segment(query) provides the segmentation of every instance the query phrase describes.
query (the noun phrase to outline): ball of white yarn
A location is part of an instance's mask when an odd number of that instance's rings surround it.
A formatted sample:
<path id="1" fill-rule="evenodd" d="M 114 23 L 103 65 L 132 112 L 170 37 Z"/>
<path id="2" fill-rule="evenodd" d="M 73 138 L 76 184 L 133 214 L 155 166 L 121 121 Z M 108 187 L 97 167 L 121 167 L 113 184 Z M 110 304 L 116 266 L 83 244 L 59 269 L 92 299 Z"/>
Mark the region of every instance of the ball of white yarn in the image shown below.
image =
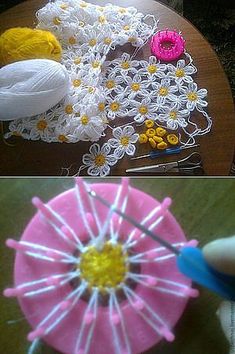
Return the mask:
<path id="1" fill-rule="evenodd" d="M 43 113 L 58 103 L 66 94 L 69 88 L 69 76 L 67 71 L 64 66 L 52 60 L 42 59 L 34 59 L 30 60 L 20 61 L 7 65 L 0 69 L 0 120 L 6 121 L 14 119 L 28 117 Z"/>

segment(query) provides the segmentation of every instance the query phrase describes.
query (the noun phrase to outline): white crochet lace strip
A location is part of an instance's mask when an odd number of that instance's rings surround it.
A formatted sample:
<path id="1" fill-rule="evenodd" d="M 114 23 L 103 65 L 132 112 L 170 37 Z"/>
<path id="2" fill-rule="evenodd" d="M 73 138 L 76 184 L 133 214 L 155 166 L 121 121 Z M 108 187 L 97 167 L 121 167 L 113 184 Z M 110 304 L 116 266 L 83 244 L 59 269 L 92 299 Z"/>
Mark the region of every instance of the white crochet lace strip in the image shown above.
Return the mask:
<path id="1" fill-rule="evenodd" d="M 49 2 L 45 7 L 38 11 L 37 16 L 39 22 L 37 27 L 48 30 L 55 34 L 62 44 L 63 50 L 62 62 L 70 74 L 71 84 L 69 93 L 59 104 L 43 114 L 12 121 L 9 126 L 10 132 L 6 134 L 6 138 L 15 135 L 19 135 L 26 139 L 35 140 L 42 140 L 48 142 L 69 142 L 74 143 L 80 141 L 95 141 L 99 140 L 107 126 L 107 118 L 104 111 L 105 97 L 106 92 L 102 86 L 102 68 L 109 50 L 114 50 L 117 45 L 122 45 L 129 42 L 136 47 L 142 46 L 151 36 L 156 28 L 156 22 L 153 16 L 145 16 L 132 7 L 124 8 L 108 4 L 104 8 L 78 0 L 60 1 Z M 152 26 L 146 23 L 149 17 L 153 20 Z"/>

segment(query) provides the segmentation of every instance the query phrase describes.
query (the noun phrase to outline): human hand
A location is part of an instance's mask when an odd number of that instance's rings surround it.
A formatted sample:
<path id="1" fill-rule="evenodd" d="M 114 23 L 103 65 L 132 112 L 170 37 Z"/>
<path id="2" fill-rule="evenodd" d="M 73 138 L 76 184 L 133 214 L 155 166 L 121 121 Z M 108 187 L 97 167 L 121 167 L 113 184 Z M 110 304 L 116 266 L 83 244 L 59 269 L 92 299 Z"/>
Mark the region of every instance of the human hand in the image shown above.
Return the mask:
<path id="1" fill-rule="evenodd" d="M 219 239 L 211 242 L 204 246 L 203 251 L 204 256 L 209 265 L 220 272 L 230 275 L 235 275 L 235 236 L 227 238 Z M 221 325 L 224 333 L 230 344 L 230 354 L 235 354 L 235 302 L 227 301 L 223 301 L 220 305 L 217 314 L 220 320 Z"/>

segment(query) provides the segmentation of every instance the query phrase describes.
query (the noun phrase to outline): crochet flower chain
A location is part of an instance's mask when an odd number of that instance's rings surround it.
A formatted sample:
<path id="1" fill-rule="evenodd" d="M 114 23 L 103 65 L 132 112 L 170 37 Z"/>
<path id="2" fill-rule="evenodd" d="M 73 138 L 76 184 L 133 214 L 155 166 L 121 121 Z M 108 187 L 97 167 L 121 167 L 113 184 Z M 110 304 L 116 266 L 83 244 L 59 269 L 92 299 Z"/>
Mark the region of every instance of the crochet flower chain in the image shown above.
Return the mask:
<path id="1" fill-rule="evenodd" d="M 197 71 L 189 55 L 185 52 L 185 60 L 179 60 L 176 65 L 159 63 L 153 55 L 147 60 L 133 60 L 138 49 L 144 45 L 155 32 L 157 25 L 153 16 L 149 15 L 145 16 L 132 7 L 123 8 L 109 4 L 103 7 L 98 6 L 81 1 L 70 0 L 65 2 L 61 1 L 51 2 L 37 12 L 38 28 L 50 30 L 61 42 L 63 49 L 62 63 L 68 71 L 70 78 L 70 87 L 68 95 L 58 104 L 44 114 L 12 121 L 9 126 L 9 132 L 5 135 L 7 138 L 13 135 L 21 136 L 26 139 L 50 142 L 61 142 L 74 143 L 80 141 L 86 141 L 97 142 L 103 135 L 106 128 L 111 129 L 114 137 L 106 142 L 101 147 L 96 143 L 91 146 L 88 154 L 83 155 L 83 164 L 78 171 L 88 167 L 88 174 L 96 176 L 106 176 L 110 171 L 110 167 L 126 154 L 131 155 L 135 153 L 135 144 L 138 139 L 134 127 L 141 124 L 147 119 L 151 119 L 161 126 L 174 130 L 179 129 L 181 145 L 192 145 L 195 141 L 195 136 L 204 134 L 210 131 L 211 125 L 211 120 L 205 110 L 207 90 L 198 88 L 192 77 Z M 120 58 L 109 61 L 105 60 L 110 51 L 128 42 L 137 48 L 132 56 L 124 52 Z M 199 128 L 196 120 L 191 118 L 191 113 L 195 110 L 201 112 L 204 119 L 203 128 Z M 120 127 L 112 128 L 114 118 Z M 146 23 L 148 19 L 154 20 L 152 26 Z"/>

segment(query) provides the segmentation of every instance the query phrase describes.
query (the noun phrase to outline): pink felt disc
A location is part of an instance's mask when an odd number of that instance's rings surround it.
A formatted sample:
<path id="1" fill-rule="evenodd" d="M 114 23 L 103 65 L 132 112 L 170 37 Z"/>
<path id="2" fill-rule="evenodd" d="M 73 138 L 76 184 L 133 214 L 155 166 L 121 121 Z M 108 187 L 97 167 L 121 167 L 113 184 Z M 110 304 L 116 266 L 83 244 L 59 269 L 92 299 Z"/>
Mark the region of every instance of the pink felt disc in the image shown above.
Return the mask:
<path id="1" fill-rule="evenodd" d="M 140 264 L 140 274 L 147 276 L 145 285 L 138 284 L 134 290 L 138 297 L 132 307 L 126 298 L 119 303 L 122 313 L 130 346 L 131 353 L 142 353 L 165 337 L 169 342 L 175 338 L 171 331 L 182 314 L 188 300 L 189 292 L 184 290 L 191 287 L 191 281 L 178 272 L 174 257 L 158 262 L 153 262 L 154 256 L 150 255 L 146 262 Z M 67 263 L 51 262 L 30 257 L 21 252 L 17 252 L 15 263 L 15 286 L 20 286 L 20 284 L 48 277 L 48 286 L 54 286 L 53 290 L 45 293 L 28 297 L 18 297 L 23 312 L 34 330 L 41 321 L 49 314 L 53 307 L 60 304 L 60 311 L 64 311 L 70 308 L 71 304 L 65 298 L 73 289 L 70 283 L 60 287 L 60 281 L 56 280 L 56 275 L 69 271 L 71 266 Z M 66 354 L 75 354 L 75 348 L 81 325 L 85 321 L 87 327 L 95 320 L 89 312 L 84 318 L 84 312 L 87 307 L 87 303 L 84 299 L 80 299 L 75 306 L 59 324 L 48 334 L 43 336 L 47 326 L 53 323 L 49 321 L 46 326 L 38 329 L 29 336 L 31 340 L 40 335 L 49 345 Z M 46 246 L 53 249 L 75 255 L 76 251 L 73 242 L 69 243 L 58 237 L 58 233 L 38 211 L 24 230 L 21 240 Z M 49 206 L 62 217 L 83 243 L 88 242 L 89 238 L 79 207 L 75 189 L 71 189 L 57 196 L 48 202 Z M 89 354 L 115 354 L 114 338 L 110 322 L 108 307 L 99 305 L 95 329 L 90 343 Z M 160 204 L 157 200 L 145 193 L 129 186 L 128 200 L 125 212 L 139 222 L 148 216 Z M 162 222 L 151 230 L 171 243 L 185 243 L 186 241 L 183 231 L 171 213 L 167 211 Z M 111 203 L 115 200 L 120 186 L 115 184 L 99 183 L 101 184 L 91 184 L 91 188 L 102 197 Z M 132 247 L 131 256 L 161 246 L 146 236 L 141 239 L 141 234 L 137 232 L 134 239 L 138 242 Z M 164 323 L 160 329 L 161 333 L 157 333 L 144 319 L 139 313 L 145 313 L 144 301 L 155 313 L 160 316 Z M 164 285 L 155 278 L 165 279 L 181 284 L 186 287 L 182 291 L 183 296 L 177 296 L 160 290 Z M 92 229 L 97 235 L 97 226 L 92 215 L 93 211 L 88 202 L 88 195 L 82 190 L 81 199 L 84 203 L 84 209 Z M 93 200 L 101 225 L 106 219 L 109 210 L 97 200 Z M 131 225 L 125 221 L 120 225 L 119 236 L 124 244 L 133 229 Z M 116 328 L 120 328 L 120 319 L 118 314 L 114 314 L 112 318 Z M 114 229 L 119 227 L 117 215 L 113 214 L 113 225 Z M 150 218 L 145 225 L 149 228 L 155 219 Z M 66 236 L 72 240 L 71 231 L 67 231 Z M 58 229 L 66 230 L 62 221 Z M 49 251 L 48 256 L 53 256 L 53 252 Z M 54 258 L 59 260 L 59 255 Z M 82 345 L 80 352 L 84 350 Z"/>

